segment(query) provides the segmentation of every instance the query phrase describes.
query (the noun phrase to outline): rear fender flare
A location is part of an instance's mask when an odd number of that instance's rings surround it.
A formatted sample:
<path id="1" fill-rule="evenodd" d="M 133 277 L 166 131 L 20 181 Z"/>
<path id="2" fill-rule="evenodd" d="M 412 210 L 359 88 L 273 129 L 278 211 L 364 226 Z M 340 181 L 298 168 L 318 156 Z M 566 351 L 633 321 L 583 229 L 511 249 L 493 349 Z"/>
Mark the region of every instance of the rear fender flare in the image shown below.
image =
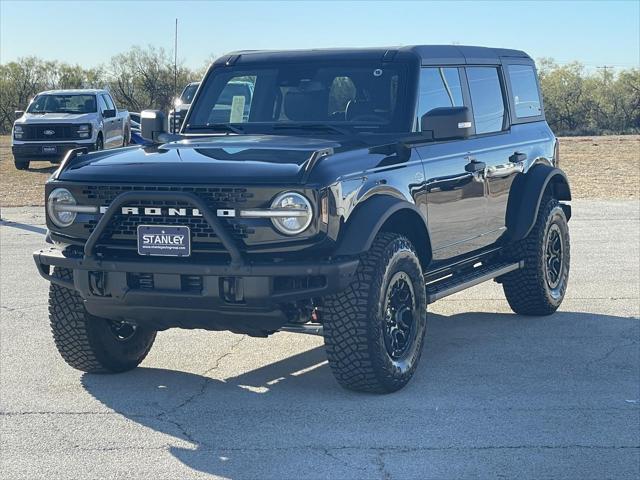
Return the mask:
<path id="1" fill-rule="evenodd" d="M 506 216 L 507 235 L 510 240 L 515 241 L 525 238 L 534 226 L 543 196 L 548 189 L 556 200 L 571 201 L 571 194 L 568 180 L 566 175 L 562 170 L 543 164 L 534 165 L 526 174 L 518 174 L 512 185 L 508 202 Z M 571 216 L 571 206 L 562 204 L 563 209 L 568 221 Z"/>

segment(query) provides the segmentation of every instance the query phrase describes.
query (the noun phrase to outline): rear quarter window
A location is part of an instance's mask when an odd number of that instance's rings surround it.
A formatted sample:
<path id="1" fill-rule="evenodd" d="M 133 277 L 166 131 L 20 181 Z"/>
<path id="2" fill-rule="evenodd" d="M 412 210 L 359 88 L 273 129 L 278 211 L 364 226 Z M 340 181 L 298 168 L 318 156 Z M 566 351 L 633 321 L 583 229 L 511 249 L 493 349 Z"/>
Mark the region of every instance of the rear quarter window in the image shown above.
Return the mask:
<path id="1" fill-rule="evenodd" d="M 525 118 L 542 116 L 542 111 L 535 71 L 531 65 L 508 65 L 508 74 L 510 80 L 516 117 L 520 119 Z"/>

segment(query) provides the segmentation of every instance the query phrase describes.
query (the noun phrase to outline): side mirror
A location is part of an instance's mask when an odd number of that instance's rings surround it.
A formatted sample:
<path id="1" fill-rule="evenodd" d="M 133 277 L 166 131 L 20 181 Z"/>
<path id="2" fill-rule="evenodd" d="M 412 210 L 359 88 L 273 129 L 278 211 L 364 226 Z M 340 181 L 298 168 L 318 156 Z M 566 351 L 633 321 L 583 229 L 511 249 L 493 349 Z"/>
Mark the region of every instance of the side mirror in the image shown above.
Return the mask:
<path id="1" fill-rule="evenodd" d="M 165 114 L 159 110 L 143 110 L 140 115 L 140 120 L 141 136 L 146 139 L 157 143 L 159 135 L 166 133 L 165 120 Z"/>
<path id="2" fill-rule="evenodd" d="M 116 110 L 114 109 L 107 109 L 102 112 L 103 118 L 112 118 L 116 116 Z"/>
<path id="3" fill-rule="evenodd" d="M 14 117 L 16 120 L 22 117 L 24 113 L 24 111 L 20 110 L 15 110 L 14 113 Z"/>
<path id="4" fill-rule="evenodd" d="M 469 137 L 473 131 L 473 121 L 471 113 L 468 107 L 441 107 L 430 110 L 421 117 L 421 132 L 432 132 L 433 140 L 456 139 L 463 139 Z"/>

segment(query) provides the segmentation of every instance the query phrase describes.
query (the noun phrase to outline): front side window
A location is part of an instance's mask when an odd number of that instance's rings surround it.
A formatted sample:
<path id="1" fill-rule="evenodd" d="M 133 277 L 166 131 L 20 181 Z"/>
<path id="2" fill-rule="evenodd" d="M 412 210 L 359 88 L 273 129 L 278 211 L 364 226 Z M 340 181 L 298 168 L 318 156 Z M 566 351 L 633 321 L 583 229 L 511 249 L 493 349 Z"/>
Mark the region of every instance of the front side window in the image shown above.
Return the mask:
<path id="1" fill-rule="evenodd" d="M 102 95 L 98 95 L 98 103 L 100 110 L 100 112 L 103 112 L 108 109 L 108 107 L 104 98 Z"/>
<path id="2" fill-rule="evenodd" d="M 468 67 L 466 71 L 468 79 L 476 133 L 477 134 L 496 132 L 503 130 L 505 113 L 504 103 L 501 84 L 499 78 L 497 68 L 491 67 Z"/>
<path id="3" fill-rule="evenodd" d="M 418 122 L 420 122 L 423 115 L 436 108 L 447 107 L 459 107 L 464 106 L 461 83 L 458 68 L 425 68 L 421 69 L 418 112 Z M 428 126 L 424 128 L 420 125 L 421 129 L 429 129 Z"/>
<path id="4" fill-rule="evenodd" d="M 336 125 L 335 132 L 345 127 L 367 131 L 400 131 L 400 117 L 410 110 L 406 104 L 406 87 L 407 67 L 402 64 L 322 62 L 308 63 L 283 62 L 250 68 L 242 66 L 214 69 L 208 78 L 190 115 L 185 131 L 200 132 L 226 124 L 251 132 L 267 131 L 271 132 L 280 128 L 316 127 Z M 410 116 L 403 126 L 408 129 L 410 125 Z"/>
<path id="5" fill-rule="evenodd" d="M 96 100 L 94 95 L 72 95 L 44 94 L 36 97 L 27 110 L 28 113 L 72 113 L 79 114 L 96 112 Z"/>
<path id="6" fill-rule="evenodd" d="M 508 70 L 512 91 L 516 118 L 523 118 L 540 116 L 542 112 L 540 99 L 535 72 L 532 66 L 528 65 L 509 65 Z"/>
<path id="7" fill-rule="evenodd" d="M 114 110 L 115 110 L 115 105 L 112 100 L 110 96 L 110 95 L 103 94 L 102 96 L 107 107 L 107 109 Z"/>

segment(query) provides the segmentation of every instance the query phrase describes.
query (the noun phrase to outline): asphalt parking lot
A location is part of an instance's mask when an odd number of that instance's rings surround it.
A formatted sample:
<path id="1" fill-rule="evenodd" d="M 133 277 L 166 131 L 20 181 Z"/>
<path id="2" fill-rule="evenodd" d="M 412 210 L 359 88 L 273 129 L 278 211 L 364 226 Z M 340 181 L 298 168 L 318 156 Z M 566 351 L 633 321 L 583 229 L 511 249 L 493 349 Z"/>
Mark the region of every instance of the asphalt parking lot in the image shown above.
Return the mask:
<path id="1" fill-rule="evenodd" d="M 47 283 L 37 275 L 30 254 L 45 242 L 41 208 L 2 209 L 1 236 L 1 318 L 0 325 L 1 476 L 8 479 L 145 478 L 163 479 L 192 478 L 313 478 L 446 479 L 473 478 L 636 479 L 640 473 L 640 215 L 638 202 L 575 201 L 572 222 L 572 263 L 568 295 L 560 311 L 551 317 L 531 318 L 512 315 L 497 284 L 485 284 L 436 303 L 430 311 L 426 347 L 414 381 L 401 392 L 383 397 L 343 391 L 332 378 L 319 337 L 280 333 L 264 340 L 224 333 L 174 330 L 160 333 L 147 360 L 133 372 L 109 376 L 83 374 L 66 366 L 55 351 L 47 320 Z"/>

